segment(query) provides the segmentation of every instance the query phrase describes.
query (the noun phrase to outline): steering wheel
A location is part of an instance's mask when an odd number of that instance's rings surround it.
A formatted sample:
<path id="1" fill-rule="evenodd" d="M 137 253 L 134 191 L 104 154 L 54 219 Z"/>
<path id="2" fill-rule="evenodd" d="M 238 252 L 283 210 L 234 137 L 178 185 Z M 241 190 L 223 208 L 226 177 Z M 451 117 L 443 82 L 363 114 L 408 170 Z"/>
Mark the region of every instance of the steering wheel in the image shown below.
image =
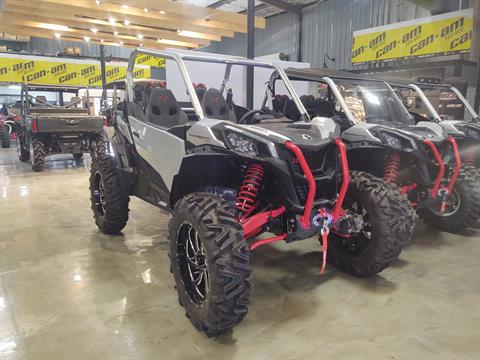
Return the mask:
<path id="1" fill-rule="evenodd" d="M 246 113 L 238 120 L 238 124 L 257 124 L 262 120 L 260 119 L 256 119 L 253 121 L 252 121 L 256 115 L 266 115 L 265 111 L 258 109 L 253 109 L 255 110 L 251 110 Z"/>

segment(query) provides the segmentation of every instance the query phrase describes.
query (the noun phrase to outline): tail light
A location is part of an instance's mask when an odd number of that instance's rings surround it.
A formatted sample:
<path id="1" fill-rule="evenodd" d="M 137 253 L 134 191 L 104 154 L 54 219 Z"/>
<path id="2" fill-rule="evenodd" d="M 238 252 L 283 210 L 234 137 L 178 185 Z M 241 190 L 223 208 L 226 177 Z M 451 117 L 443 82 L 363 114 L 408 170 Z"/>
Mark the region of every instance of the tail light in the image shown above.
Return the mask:
<path id="1" fill-rule="evenodd" d="M 33 118 L 32 123 L 32 132 L 38 132 L 39 130 L 38 124 L 38 120 L 37 118 Z"/>
<path id="2" fill-rule="evenodd" d="M 108 117 L 104 116 L 103 121 L 103 126 L 105 127 L 109 127 L 109 121 Z"/>

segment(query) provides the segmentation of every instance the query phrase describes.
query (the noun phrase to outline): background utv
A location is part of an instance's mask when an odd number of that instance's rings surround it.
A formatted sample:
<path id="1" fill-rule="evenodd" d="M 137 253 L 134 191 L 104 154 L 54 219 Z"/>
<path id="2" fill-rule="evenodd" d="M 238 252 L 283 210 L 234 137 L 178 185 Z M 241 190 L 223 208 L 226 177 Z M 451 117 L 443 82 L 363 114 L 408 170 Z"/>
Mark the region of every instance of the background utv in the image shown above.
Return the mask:
<path id="1" fill-rule="evenodd" d="M 130 60 L 127 78 L 127 97 L 110 116 L 114 130 L 110 140 L 116 157 L 104 156 L 93 160 L 90 181 L 92 207 L 97 225 L 105 233 L 116 234 L 127 224 L 129 196 L 134 195 L 172 213 L 169 229 L 171 270 L 174 276 L 180 302 L 194 326 L 208 334 L 219 334 L 238 324 L 247 313 L 252 286 L 250 259 L 251 251 L 262 245 L 281 240 L 289 242 L 321 235 L 325 266 L 327 250 L 339 267 L 356 276 L 370 276 L 387 267 L 398 255 L 412 234 L 413 220 L 410 208 L 396 188 L 365 172 L 349 172 L 344 143 L 338 138 L 339 130 L 333 121 L 310 119 L 282 69 L 270 64 L 233 57 L 208 57 L 197 54 L 135 50 Z M 302 117 L 301 121 L 275 117 L 262 110 L 250 109 L 240 105 L 242 90 L 237 93 L 230 83 L 230 75 L 240 69 L 241 75 L 247 66 L 270 72 L 277 71 Z M 191 101 L 179 104 L 169 87 L 176 85 L 172 79 L 164 86 L 146 86 L 131 79 L 137 54 L 144 54 L 166 58 L 170 67 L 176 66 Z M 206 82 L 202 71 L 187 71 L 193 62 L 198 67 L 217 65 L 224 75 L 218 89 L 198 87 L 201 103 L 191 81 Z M 335 232 L 329 245 L 328 234 Z"/>
<path id="2" fill-rule="evenodd" d="M 346 144 L 350 168 L 359 171 L 367 171 L 393 184 L 397 184 L 421 217 L 440 230 L 458 232 L 475 224 L 480 217 L 480 185 L 471 174 L 467 167 L 463 167 L 456 141 L 440 125 L 427 121 L 415 122 L 390 86 L 382 81 L 346 72 L 323 69 L 287 69 L 286 72 L 294 86 L 307 82 L 309 86 L 308 93 L 304 93 L 301 98 L 307 110 L 311 115 L 332 119 L 342 128 L 342 138 Z M 275 91 L 275 76 L 271 77 L 267 99 L 272 101 L 277 112 L 283 113 L 291 118 L 298 119 L 299 115 L 284 96 Z"/>

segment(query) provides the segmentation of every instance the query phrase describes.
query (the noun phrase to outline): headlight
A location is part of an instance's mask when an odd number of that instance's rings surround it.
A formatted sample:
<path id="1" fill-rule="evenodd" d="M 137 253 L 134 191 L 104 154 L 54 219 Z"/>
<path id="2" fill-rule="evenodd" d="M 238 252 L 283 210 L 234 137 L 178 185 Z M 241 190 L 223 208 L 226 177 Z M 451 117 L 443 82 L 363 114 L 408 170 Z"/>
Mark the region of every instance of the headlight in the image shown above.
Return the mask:
<path id="1" fill-rule="evenodd" d="M 467 125 L 465 126 L 457 126 L 457 129 L 465 134 L 466 136 L 474 138 L 480 138 L 480 129 L 478 129 Z"/>
<path id="2" fill-rule="evenodd" d="M 383 143 L 391 147 L 398 149 L 414 149 L 415 147 L 414 143 L 407 137 L 400 136 L 394 133 L 386 131 L 379 131 L 379 136 Z"/>
<path id="3" fill-rule="evenodd" d="M 232 149 L 246 155 L 253 156 L 258 156 L 259 153 L 256 141 L 248 137 L 235 132 L 229 132 L 226 136 L 230 144 Z"/>
<path id="4" fill-rule="evenodd" d="M 398 148 L 401 148 L 401 142 L 399 138 L 391 135 L 387 133 L 382 133 L 382 136 L 383 140 L 387 145 Z"/>

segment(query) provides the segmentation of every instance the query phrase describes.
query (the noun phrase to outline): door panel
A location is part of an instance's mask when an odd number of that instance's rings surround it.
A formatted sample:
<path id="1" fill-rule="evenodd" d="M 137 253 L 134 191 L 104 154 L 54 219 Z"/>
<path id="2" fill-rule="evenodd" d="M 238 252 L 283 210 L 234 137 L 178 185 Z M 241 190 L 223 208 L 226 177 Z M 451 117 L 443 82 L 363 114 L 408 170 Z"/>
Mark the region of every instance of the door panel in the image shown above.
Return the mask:
<path id="1" fill-rule="evenodd" d="M 163 129 L 138 120 L 134 116 L 129 116 L 129 121 L 137 151 L 142 158 L 146 161 L 159 173 L 163 180 L 169 191 L 171 191 L 172 184 L 174 176 L 178 174 L 185 152 L 185 146 L 184 141 Z"/>

